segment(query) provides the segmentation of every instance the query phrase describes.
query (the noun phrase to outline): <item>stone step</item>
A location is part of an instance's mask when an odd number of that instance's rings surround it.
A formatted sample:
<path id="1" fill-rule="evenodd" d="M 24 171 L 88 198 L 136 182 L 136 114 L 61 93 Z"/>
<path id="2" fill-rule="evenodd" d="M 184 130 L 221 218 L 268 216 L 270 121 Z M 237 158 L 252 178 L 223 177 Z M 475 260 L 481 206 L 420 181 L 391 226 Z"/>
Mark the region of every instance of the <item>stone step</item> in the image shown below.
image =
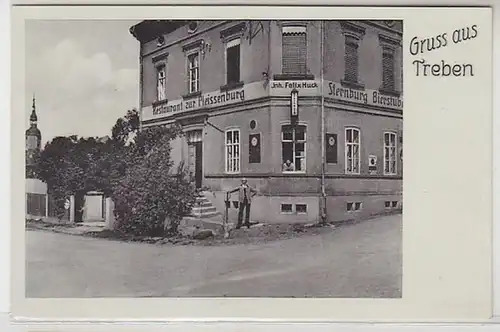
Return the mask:
<path id="1" fill-rule="evenodd" d="M 217 211 L 216 207 L 215 207 L 211 205 L 209 206 L 197 207 L 193 207 L 192 209 L 193 213 L 202 213 L 215 212 Z"/>

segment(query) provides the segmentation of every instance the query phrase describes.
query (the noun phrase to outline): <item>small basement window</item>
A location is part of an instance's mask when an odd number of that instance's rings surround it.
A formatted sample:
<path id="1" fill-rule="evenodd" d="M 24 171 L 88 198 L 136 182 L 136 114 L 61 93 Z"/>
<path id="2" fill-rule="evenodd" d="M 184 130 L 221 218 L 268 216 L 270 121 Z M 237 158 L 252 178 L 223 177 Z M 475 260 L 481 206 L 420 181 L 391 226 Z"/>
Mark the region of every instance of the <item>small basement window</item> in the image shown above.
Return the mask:
<path id="1" fill-rule="evenodd" d="M 361 210 L 361 202 L 356 202 L 355 205 L 354 210 L 357 211 Z"/>
<path id="2" fill-rule="evenodd" d="M 391 206 L 391 202 L 389 201 L 385 201 L 385 208 L 390 208 Z"/>
<path id="3" fill-rule="evenodd" d="M 293 212 L 292 205 L 293 204 L 281 204 L 281 212 L 284 213 L 291 213 Z"/>
<path id="4" fill-rule="evenodd" d="M 396 201 L 392 201 L 392 207 L 395 208 L 397 207 L 398 202 Z"/>
<path id="5" fill-rule="evenodd" d="M 346 211 L 353 211 L 353 204 L 352 202 L 348 202 L 347 205 L 346 209 L 348 210 Z"/>
<path id="6" fill-rule="evenodd" d="M 296 204 L 296 213 L 301 214 L 306 214 L 307 212 L 307 204 Z"/>

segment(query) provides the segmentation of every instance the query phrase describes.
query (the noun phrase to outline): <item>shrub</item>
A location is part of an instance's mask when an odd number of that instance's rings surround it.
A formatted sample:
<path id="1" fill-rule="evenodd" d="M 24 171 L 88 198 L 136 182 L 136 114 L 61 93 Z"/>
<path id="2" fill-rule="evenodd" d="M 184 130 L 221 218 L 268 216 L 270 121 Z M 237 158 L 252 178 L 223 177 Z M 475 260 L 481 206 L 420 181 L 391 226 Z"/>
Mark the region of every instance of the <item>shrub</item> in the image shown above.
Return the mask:
<path id="1" fill-rule="evenodd" d="M 115 213 L 119 230 L 129 234 L 151 236 L 162 236 L 168 233 L 175 234 L 178 226 L 183 217 L 189 213 L 195 201 L 196 191 L 189 177 L 186 167 L 182 163 L 174 169 L 170 154 L 171 149 L 170 142 L 172 135 L 165 135 L 148 150 L 146 155 L 141 157 L 137 156 L 127 170 L 125 175 L 118 183 L 113 193 L 113 199 L 115 203 Z"/>

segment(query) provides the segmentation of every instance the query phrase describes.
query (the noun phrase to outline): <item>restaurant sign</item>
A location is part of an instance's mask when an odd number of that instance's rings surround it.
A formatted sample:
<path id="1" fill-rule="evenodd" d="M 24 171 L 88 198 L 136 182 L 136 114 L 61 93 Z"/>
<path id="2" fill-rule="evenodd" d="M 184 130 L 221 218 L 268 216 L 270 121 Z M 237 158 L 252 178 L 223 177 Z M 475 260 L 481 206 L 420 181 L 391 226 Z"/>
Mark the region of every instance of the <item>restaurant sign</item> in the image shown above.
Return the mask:
<path id="1" fill-rule="evenodd" d="M 222 91 L 215 91 L 201 94 L 197 96 L 188 97 L 163 103 L 160 102 L 148 107 L 143 107 L 142 121 L 145 121 L 154 119 L 167 117 L 186 112 L 202 109 L 206 109 L 230 105 L 240 103 L 250 99 L 255 99 L 261 97 L 265 94 L 265 90 L 263 90 L 261 81 L 255 83 L 251 83 L 237 89 Z"/>

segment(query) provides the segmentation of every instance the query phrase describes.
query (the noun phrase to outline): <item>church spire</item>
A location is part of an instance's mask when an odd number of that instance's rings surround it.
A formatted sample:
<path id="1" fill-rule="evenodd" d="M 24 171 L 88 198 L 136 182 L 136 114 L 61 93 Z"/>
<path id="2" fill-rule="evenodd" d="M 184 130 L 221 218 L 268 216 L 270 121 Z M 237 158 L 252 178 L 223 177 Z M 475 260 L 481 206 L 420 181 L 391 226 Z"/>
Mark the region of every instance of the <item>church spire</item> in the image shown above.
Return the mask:
<path id="1" fill-rule="evenodd" d="M 30 118 L 30 122 L 32 126 L 36 126 L 37 122 L 36 107 L 35 94 L 33 94 L 32 112 L 31 113 Z"/>

